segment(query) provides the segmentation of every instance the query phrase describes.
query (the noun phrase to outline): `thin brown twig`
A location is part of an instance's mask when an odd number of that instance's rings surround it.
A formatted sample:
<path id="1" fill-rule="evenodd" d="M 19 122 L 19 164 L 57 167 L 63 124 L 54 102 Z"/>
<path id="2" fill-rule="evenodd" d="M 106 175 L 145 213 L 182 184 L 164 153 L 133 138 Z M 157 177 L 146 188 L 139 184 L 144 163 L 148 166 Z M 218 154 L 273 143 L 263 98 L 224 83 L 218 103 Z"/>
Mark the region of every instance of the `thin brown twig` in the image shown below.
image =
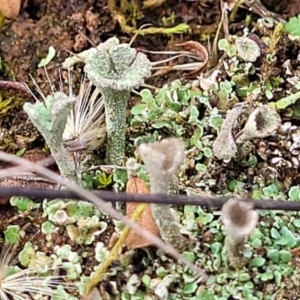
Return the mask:
<path id="1" fill-rule="evenodd" d="M 199 196 L 176 195 L 154 194 L 139 194 L 117 193 L 109 191 L 89 190 L 92 193 L 106 202 L 122 202 L 145 203 L 151 203 L 171 205 L 179 206 L 180 205 L 194 205 L 204 207 L 212 207 L 216 209 L 220 209 L 230 197 L 221 197 Z M 15 187 L 0 187 L 0 197 L 19 196 L 32 197 L 36 200 L 51 199 L 67 199 L 80 200 L 83 198 L 71 190 L 58 190 L 37 188 Z M 256 200 L 249 198 L 240 198 L 241 201 L 253 202 L 253 207 L 256 209 L 289 211 L 300 211 L 300 203 L 284 200 Z"/>

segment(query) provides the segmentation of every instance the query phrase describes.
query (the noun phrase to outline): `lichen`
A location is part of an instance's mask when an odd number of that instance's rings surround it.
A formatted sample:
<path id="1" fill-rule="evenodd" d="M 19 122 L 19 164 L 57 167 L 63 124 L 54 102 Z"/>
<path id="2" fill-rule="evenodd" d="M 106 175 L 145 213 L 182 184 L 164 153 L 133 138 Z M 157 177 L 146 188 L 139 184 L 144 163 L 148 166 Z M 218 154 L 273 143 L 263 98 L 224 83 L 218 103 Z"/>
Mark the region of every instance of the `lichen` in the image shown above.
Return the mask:
<path id="1" fill-rule="evenodd" d="M 69 113 L 76 100 L 76 97 L 72 95 L 67 96 L 67 95 L 61 92 L 56 92 L 44 98 L 44 102 L 37 101 L 33 104 L 29 103 L 24 103 L 24 110 L 28 115 L 31 121 L 40 132 L 48 145 L 53 156 L 59 168 L 61 175 L 73 181 L 77 182 L 78 179 L 75 170 L 74 163 L 64 146 L 62 137 Z"/>
<path id="2" fill-rule="evenodd" d="M 150 62 L 143 53 L 137 53 L 135 49 L 131 48 L 129 44 L 113 44 L 110 48 L 103 50 L 92 49 L 85 61 L 85 71 L 88 77 L 101 92 L 104 99 L 105 105 L 107 136 L 107 144 L 106 161 L 109 163 L 119 163 L 124 156 L 125 145 L 126 113 L 127 102 L 131 90 L 140 86 L 143 82 L 145 77 L 149 76 L 151 67 Z"/>
<path id="3" fill-rule="evenodd" d="M 144 163 L 149 174 L 151 189 L 151 193 L 158 194 L 167 194 L 171 180 L 175 172 L 182 163 L 184 158 L 184 152 L 185 146 L 184 142 L 176 138 L 169 138 L 161 141 L 147 144 L 141 144 L 138 148 L 138 152 L 141 156 Z M 183 237 L 180 233 L 180 228 L 171 211 L 169 206 L 160 204 L 151 204 L 152 215 L 160 232 L 162 239 L 172 245 L 179 251 L 183 251 L 190 246 L 190 242 Z"/>
<path id="4" fill-rule="evenodd" d="M 213 150 L 214 154 L 218 159 L 222 159 L 228 162 L 236 155 L 238 149 L 232 133 L 233 128 L 236 121 L 239 117 L 245 110 L 245 106 L 241 105 L 238 105 L 231 109 L 228 113 L 225 120 L 222 125 L 220 133 L 216 139 L 213 144 Z"/>
<path id="5" fill-rule="evenodd" d="M 225 250 L 230 264 L 236 268 L 240 268 L 246 264 L 247 260 L 244 256 L 242 252 L 244 248 L 245 239 L 247 239 L 256 227 L 258 220 L 258 215 L 257 211 L 253 209 L 253 203 L 247 202 L 241 200 L 236 198 L 232 198 L 223 205 L 221 218 L 223 222 L 225 229 L 226 234 L 225 241 Z"/>
<path id="6" fill-rule="evenodd" d="M 248 37 L 238 37 L 235 42 L 235 44 L 238 56 L 244 60 L 245 61 L 251 62 L 255 62 L 261 54 L 260 48 L 258 44 L 252 39 Z"/>

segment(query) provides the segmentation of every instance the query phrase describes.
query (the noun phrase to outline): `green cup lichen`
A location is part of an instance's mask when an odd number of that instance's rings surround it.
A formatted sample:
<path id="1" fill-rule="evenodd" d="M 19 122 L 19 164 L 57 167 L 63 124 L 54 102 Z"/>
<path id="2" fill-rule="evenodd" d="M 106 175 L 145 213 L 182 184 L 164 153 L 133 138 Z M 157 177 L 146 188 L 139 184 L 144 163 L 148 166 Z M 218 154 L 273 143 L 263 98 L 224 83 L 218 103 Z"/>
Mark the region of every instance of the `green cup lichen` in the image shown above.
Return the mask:
<path id="1" fill-rule="evenodd" d="M 132 89 L 137 88 L 144 82 L 144 78 L 150 75 L 151 65 L 145 54 L 138 52 L 128 44 L 118 44 L 118 40 L 112 45 L 109 45 L 108 49 L 91 49 L 85 60 L 85 71 L 90 81 L 100 90 L 105 102 L 106 127 L 107 133 L 107 146 L 106 161 L 109 163 L 118 163 L 124 158 L 125 144 L 126 114 L 127 102 Z"/>

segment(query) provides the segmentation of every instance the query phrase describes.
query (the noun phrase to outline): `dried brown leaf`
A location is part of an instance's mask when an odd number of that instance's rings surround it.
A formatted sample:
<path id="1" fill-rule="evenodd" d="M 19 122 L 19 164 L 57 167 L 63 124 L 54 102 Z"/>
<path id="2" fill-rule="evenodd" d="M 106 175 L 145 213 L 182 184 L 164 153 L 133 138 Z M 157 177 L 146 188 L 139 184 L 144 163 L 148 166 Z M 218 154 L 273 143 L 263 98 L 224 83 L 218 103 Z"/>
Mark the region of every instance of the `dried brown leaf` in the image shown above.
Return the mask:
<path id="1" fill-rule="evenodd" d="M 137 223 L 141 226 L 149 231 L 153 234 L 159 237 L 159 231 L 153 218 L 152 215 L 151 209 L 149 204 L 147 204 L 146 208 L 138 220 Z M 138 194 L 148 194 L 149 192 L 148 186 L 146 184 L 143 180 L 137 177 L 132 177 L 127 181 L 126 191 L 127 193 Z M 126 240 L 126 246 L 133 249 L 140 248 L 148 246 L 153 244 L 149 240 L 135 232 L 131 230 Z M 126 213 L 127 217 L 131 218 L 136 209 L 140 203 L 127 202 L 126 207 Z"/>
<path id="2" fill-rule="evenodd" d="M 11 81 L 4 81 L 0 80 L 0 91 L 3 92 L 7 93 L 9 95 L 15 95 L 17 94 L 25 98 L 30 99 L 31 99 L 31 95 L 25 85 L 19 82 Z M 2 12 L 1 1 L 6 1 L 4 0 L 0 0 L 0 12 Z"/>
<path id="3" fill-rule="evenodd" d="M 163 4 L 166 0 L 145 0 L 143 3 L 143 9 L 152 8 L 158 7 L 159 6 Z"/>
<path id="4" fill-rule="evenodd" d="M 21 4 L 21 0 L 0 0 L 0 11 L 3 15 L 5 17 L 11 19 L 15 19 L 19 15 Z"/>

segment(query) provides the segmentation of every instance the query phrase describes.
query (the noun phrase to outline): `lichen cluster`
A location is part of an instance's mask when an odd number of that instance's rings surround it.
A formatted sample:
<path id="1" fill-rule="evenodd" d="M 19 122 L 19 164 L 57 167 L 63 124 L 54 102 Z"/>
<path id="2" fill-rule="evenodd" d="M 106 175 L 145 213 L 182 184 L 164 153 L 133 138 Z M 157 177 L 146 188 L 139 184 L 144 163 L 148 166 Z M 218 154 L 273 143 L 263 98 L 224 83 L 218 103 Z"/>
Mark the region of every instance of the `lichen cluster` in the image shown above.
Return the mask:
<path id="1" fill-rule="evenodd" d="M 132 107 L 126 120 L 126 106 L 131 90 L 139 87 L 150 73 L 151 64 L 144 54 L 138 53 L 128 44 L 121 44 L 115 37 L 79 55 L 85 60 L 85 70 L 88 78 L 99 90 L 105 103 L 105 118 L 107 137 L 106 160 L 109 166 L 82 174 L 82 185 L 86 187 L 124 189 L 129 175 L 122 165 L 134 156 L 137 162 L 136 175 L 149 185 L 152 193 L 180 193 L 231 196 L 221 211 L 193 206 L 176 207 L 151 204 L 151 212 L 162 239 L 177 248 L 187 260 L 204 269 L 210 276 L 205 284 L 186 267 L 155 247 L 145 247 L 135 250 L 120 246 L 117 253 L 111 253 L 124 229 L 124 223 L 112 219 L 89 203 L 82 201 L 76 202 L 63 199 L 45 200 L 42 205 L 21 197 L 12 197 L 11 202 L 20 215 L 34 216 L 34 212 L 42 212 L 42 219 L 34 224 L 37 233 L 44 241 L 42 246 L 33 239 L 23 245 L 18 257 L 21 266 L 26 267 L 49 264 L 64 269 L 66 282 L 77 283 L 73 290 L 59 278 L 60 285 L 51 286 L 52 299 L 66 298 L 79 299 L 98 265 L 105 265 L 105 271 L 96 289 L 103 299 L 211 300 L 220 299 L 270 300 L 279 298 L 280 293 L 291 290 L 295 299 L 299 298 L 299 269 L 298 262 L 300 239 L 298 233 L 300 227 L 299 212 L 284 213 L 276 211 L 256 211 L 240 199 L 250 195 L 255 199 L 283 199 L 289 201 L 299 201 L 298 172 L 300 164 L 300 133 L 296 120 L 299 116 L 298 104 L 300 81 L 297 63 L 285 61 L 285 74 L 280 71 L 283 67 L 279 62 L 279 50 L 281 46 L 282 26 L 271 24 L 263 26 L 267 20 L 258 20 L 253 34 L 247 29 L 219 40 L 218 49 L 223 55 L 213 72 L 203 73 L 193 82 L 174 81 L 161 87 L 157 93 L 145 88 L 137 92 L 141 101 Z M 45 139 L 60 169 L 61 175 L 78 182 L 78 173 L 71 152 L 66 149 L 62 138 L 65 124 L 76 99 L 73 95 L 66 95 L 58 92 L 44 98 L 44 103 L 26 104 L 24 108 Z M 33 231 L 13 224 L 7 226 L 4 235 L 5 243 L 18 243 Z M 45 255 L 40 250 L 45 245 L 51 254 Z M 6 272 L 3 277 L 12 279 Z M 122 211 L 122 203 L 116 206 Z M 111 262 L 112 257 L 118 260 Z"/>

